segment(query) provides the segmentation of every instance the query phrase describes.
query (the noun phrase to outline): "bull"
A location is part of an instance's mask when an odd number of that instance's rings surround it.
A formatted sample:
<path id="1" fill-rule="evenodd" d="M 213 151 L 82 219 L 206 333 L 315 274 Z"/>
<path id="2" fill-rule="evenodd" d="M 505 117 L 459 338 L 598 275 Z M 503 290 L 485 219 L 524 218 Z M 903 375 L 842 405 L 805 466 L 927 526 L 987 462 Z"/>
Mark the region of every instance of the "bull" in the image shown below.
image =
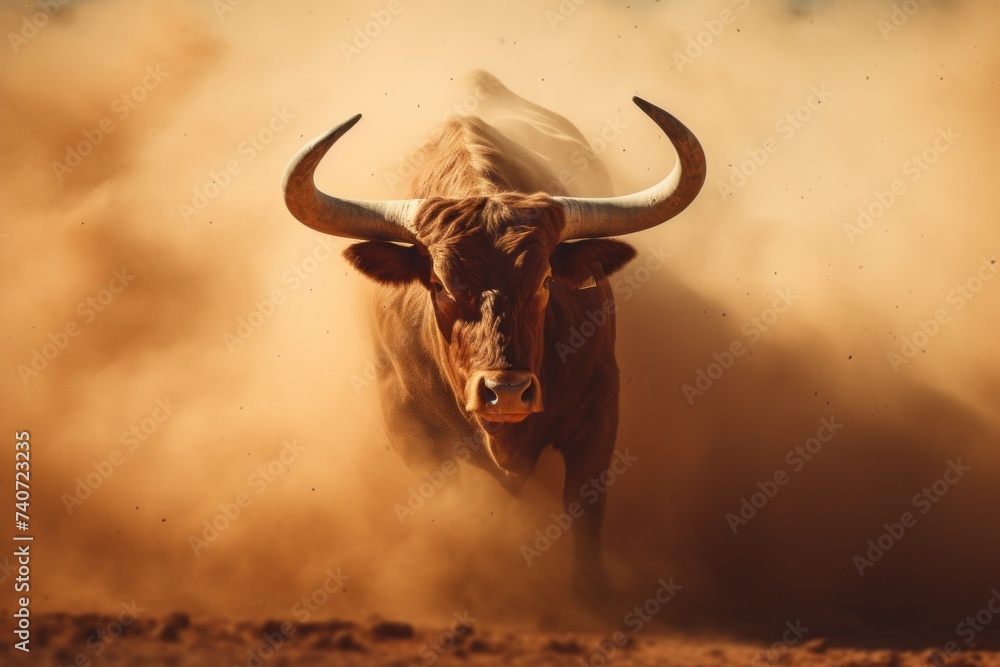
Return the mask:
<path id="1" fill-rule="evenodd" d="M 487 72 L 473 76 L 495 105 L 507 108 L 492 124 L 479 115 L 453 115 L 419 151 L 407 199 L 374 201 L 339 198 L 320 191 L 314 181 L 314 170 L 333 145 L 360 120 L 355 116 L 305 145 L 288 164 L 283 179 L 285 204 L 294 217 L 315 231 L 362 241 L 348 247 L 343 254 L 353 267 L 379 285 L 374 297 L 375 364 L 382 409 L 390 442 L 411 468 L 438 466 L 456 455 L 445 443 L 475 442 L 466 459 L 491 473 L 507 489 L 515 489 L 533 470 L 544 447 L 551 446 L 561 453 L 565 466 L 563 503 L 584 511 L 572 524 L 575 548 L 574 589 L 593 595 L 608 590 L 600 539 L 606 496 L 582 498 L 584 486 L 607 470 L 614 453 L 618 421 L 619 371 L 615 355 L 615 305 L 609 278 L 637 255 L 631 245 L 608 237 L 630 234 L 661 224 L 682 212 L 697 197 L 706 177 L 706 157 L 695 135 L 671 114 L 639 98 L 632 100 L 670 140 L 678 159 L 666 178 L 644 191 L 616 197 L 571 197 L 555 166 L 534 148 L 556 145 L 578 145 L 602 172 L 579 131 L 563 118 L 516 97 Z M 542 121 L 537 143 L 518 139 L 509 120 L 519 113 Z M 572 355 L 557 353 L 575 330 L 591 334 L 575 342 Z"/>

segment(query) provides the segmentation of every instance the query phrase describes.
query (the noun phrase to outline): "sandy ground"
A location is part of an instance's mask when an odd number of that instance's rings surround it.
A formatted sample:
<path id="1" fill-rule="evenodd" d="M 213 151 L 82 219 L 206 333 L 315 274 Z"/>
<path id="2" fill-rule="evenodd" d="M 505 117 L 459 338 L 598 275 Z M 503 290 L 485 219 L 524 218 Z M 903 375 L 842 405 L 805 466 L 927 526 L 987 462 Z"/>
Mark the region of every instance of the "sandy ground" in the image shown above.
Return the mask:
<path id="1" fill-rule="evenodd" d="M 192 621 L 185 613 L 159 619 L 137 619 L 120 634 L 114 616 L 50 614 L 35 619 L 30 655 L 2 645 L 2 664 L 80 666 L 95 664 L 146 665 L 244 665 L 248 667 L 306 665 L 380 665 L 404 667 L 411 665 L 604 665 L 639 666 L 809 665 L 839 667 L 912 666 L 932 664 L 932 649 L 855 648 L 820 638 L 808 638 L 800 644 L 787 647 L 717 638 L 658 634 L 613 634 L 514 631 L 474 626 L 416 627 L 406 622 L 375 620 L 362 623 L 338 620 L 304 623 L 272 620 L 263 622 Z M 984 667 L 1000 664 L 1000 652 L 970 648 L 938 664 Z"/>

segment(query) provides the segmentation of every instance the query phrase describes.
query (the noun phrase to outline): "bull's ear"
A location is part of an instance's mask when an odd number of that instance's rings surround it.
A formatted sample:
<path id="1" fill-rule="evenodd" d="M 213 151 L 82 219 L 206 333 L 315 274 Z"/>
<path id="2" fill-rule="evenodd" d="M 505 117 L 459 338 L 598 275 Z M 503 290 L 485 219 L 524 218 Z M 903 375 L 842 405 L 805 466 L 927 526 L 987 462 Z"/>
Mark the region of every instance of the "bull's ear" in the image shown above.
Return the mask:
<path id="1" fill-rule="evenodd" d="M 594 280 L 599 280 L 618 271 L 636 256 L 636 250 L 630 245 L 619 240 L 601 239 L 587 239 L 579 241 L 559 243 L 550 259 L 553 275 L 556 279 L 578 288 Z"/>
<path id="2" fill-rule="evenodd" d="M 344 252 L 345 257 L 359 272 L 380 284 L 387 285 L 401 285 L 415 280 L 429 286 L 431 266 L 430 258 L 415 246 L 406 246 L 380 241 L 367 241 L 350 245 Z"/>

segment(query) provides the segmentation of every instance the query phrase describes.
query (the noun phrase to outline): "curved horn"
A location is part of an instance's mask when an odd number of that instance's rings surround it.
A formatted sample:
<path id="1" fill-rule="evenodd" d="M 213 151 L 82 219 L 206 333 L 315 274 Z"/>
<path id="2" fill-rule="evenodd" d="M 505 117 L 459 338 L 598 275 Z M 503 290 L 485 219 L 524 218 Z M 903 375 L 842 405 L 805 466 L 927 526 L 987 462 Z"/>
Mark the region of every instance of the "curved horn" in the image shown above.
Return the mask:
<path id="1" fill-rule="evenodd" d="M 314 173 L 319 163 L 334 143 L 357 123 L 362 115 L 358 114 L 304 146 L 287 164 L 283 177 L 282 184 L 286 206 L 293 216 L 308 227 L 327 234 L 363 240 L 378 240 L 414 243 L 416 239 L 413 224 L 414 215 L 422 200 L 399 200 L 371 201 L 340 199 L 319 191 L 314 182 Z"/>
<path id="2" fill-rule="evenodd" d="M 662 223 L 679 214 L 696 198 L 706 178 L 706 158 L 700 143 L 692 132 L 671 114 L 640 98 L 633 96 L 633 102 L 654 121 L 670 140 L 678 156 L 678 161 L 668 176 L 659 183 L 645 190 L 633 194 L 608 198 L 554 197 L 564 208 L 566 221 L 561 240 L 622 235 L 644 230 Z"/>

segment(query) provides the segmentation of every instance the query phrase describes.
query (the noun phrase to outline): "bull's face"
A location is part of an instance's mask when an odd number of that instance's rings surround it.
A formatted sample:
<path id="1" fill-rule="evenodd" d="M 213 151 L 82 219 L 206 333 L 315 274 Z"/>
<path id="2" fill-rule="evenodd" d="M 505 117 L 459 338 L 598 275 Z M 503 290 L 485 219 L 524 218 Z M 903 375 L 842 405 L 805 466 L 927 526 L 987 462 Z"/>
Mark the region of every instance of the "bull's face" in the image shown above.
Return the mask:
<path id="1" fill-rule="evenodd" d="M 498 464 L 512 473 L 521 460 L 514 442 L 504 443 L 504 433 L 545 408 L 541 378 L 545 352 L 546 313 L 554 291 L 574 289 L 595 273 L 594 262 L 599 262 L 605 275 L 611 275 L 635 255 L 630 245 L 614 240 L 589 240 L 572 243 L 559 243 L 563 223 L 562 208 L 548 196 L 507 194 L 490 198 L 426 200 L 417 217 L 417 243 L 410 247 L 381 242 L 358 243 L 346 251 L 347 258 L 361 272 L 384 285 L 419 281 L 427 291 L 428 307 L 433 310 L 442 367 L 459 406 L 491 433 L 490 450 Z"/>
<path id="2" fill-rule="evenodd" d="M 447 375 L 463 409 L 489 422 L 515 423 L 544 408 L 539 377 L 543 355 L 544 317 L 553 278 L 549 258 L 553 241 L 546 225 L 529 224 L 551 212 L 538 207 L 516 211 L 495 200 L 484 200 L 469 208 L 466 202 L 432 202 L 425 211 L 428 228 L 426 247 L 430 261 L 428 283 Z"/>

